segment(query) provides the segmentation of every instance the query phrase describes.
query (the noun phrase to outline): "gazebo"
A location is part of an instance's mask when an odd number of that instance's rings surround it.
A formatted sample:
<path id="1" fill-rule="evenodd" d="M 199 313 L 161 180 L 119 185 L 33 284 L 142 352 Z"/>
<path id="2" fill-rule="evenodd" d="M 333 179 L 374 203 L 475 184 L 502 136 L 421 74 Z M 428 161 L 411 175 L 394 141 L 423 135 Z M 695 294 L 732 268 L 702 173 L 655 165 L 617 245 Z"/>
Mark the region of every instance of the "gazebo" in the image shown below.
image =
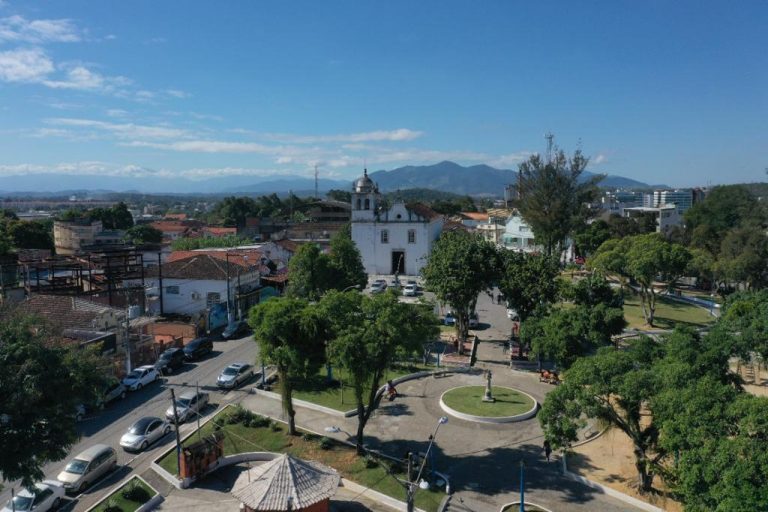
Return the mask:
<path id="1" fill-rule="evenodd" d="M 335 470 L 317 462 L 296 459 L 287 454 L 283 454 L 275 459 L 240 475 L 234 485 L 231 494 L 241 502 L 246 512 L 271 512 L 292 511 L 325 512 L 329 511 L 329 500 L 335 494 L 341 478 Z"/>

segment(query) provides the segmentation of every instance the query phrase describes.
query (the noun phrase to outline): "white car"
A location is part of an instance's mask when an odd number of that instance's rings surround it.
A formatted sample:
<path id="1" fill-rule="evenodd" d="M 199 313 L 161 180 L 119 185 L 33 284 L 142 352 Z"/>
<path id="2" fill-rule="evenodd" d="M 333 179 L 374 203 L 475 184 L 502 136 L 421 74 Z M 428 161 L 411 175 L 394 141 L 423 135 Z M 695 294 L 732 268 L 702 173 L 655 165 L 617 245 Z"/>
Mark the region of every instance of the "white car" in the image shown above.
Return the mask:
<path id="1" fill-rule="evenodd" d="M 404 296 L 409 296 L 413 297 L 417 296 L 417 285 L 413 284 L 407 284 L 403 287 L 402 294 Z"/>
<path id="2" fill-rule="evenodd" d="M 197 414 L 209 403 L 209 394 L 205 392 L 188 391 L 181 394 L 176 401 L 176 413 L 179 423 L 183 423 Z M 165 416 L 170 422 L 174 422 L 174 408 L 172 404 L 168 408 Z"/>
<path id="3" fill-rule="evenodd" d="M 518 314 L 516 310 L 511 308 L 507 308 L 506 313 L 508 318 L 513 321 L 518 321 L 519 319 Z"/>
<path id="4" fill-rule="evenodd" d="M 244 363 L 233 363 L 222 371 L 217 380 L 218 387 L 228 389 L 234 388 L 253 377 L 254 373 L 253 368 L 251 365 Z"/>
<path id="5" fill-rule="evenodd" d="M 382 279 L 378 279 L 371 284 L 370 291 L 373 294 L 380 293 L 386 290 L 387 286 L 387 285 L 386 281 Z"/>
<path id="6" fill-rule="evenodd" d="M 131 391 L 135 391 L 140 389 L 144 386 L 152 383 L 159 379 L 159 373 L 155 367 L 151 365 L 147 365 L 136 368 L 122 379 L 122 383 Z"/>
<path id="7" fill-rule="evenodd" d="M 143 451 L 151 444 L 160 439 L 170 432 L 171 428 L 170 424 L 166 421 L 156 417 L 143 417 L 134 423 L 125 434 L 121 437 L 120 446 L 127 451 Z"/>
<path id="8" fill-rule="evenodd" d="M 62 484 L 56 481 L 47 480 L 35 484 L 36 492 L 26 489 L 17 493 L 13 499 L 8 501 L 1 512 L 26 512 L 34 510 L 36 512 L 46 512 L 58 509 L 61 502 L 65 495 L 65 490 Z"/>

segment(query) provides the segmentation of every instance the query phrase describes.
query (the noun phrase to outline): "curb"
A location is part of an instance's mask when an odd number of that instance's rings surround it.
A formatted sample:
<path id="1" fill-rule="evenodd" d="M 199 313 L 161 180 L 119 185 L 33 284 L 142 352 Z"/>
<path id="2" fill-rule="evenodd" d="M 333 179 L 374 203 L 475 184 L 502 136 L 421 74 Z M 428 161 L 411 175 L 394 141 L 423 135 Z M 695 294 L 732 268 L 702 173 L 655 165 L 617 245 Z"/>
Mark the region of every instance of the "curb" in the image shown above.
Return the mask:
<path id="1" fill-rule="evenodd" d="M 469 385 L 448 389 L 442 393 L 440 399 L 440 407 L 447 413 L 457 418 L 467 421 L 482 423 L 497 424 L 511 423 L 523 421 L 531 418 L 535 416 L 539 408 L 539 404 L 537 400 L 527 393 L 518 389 L 502 386 L 496 387 L 513 390 L 526 396 L 532 400 L 534 404 L 532 408 L 528 411 L 514 416 L 490 417 L 484 416 L 477 416 L 457 411 L 446 405 L 443 398 L 445 394 L 453 390 L 468 387 L 479 387 L 477 386 Z"/>
<path id="2" fill-rule="evenodd" d="M 94 510 L 101 505 L 115 492 L 135 478 L 140 480 L 148 487 L 154 491 L 154 495 L 146 502 L 136 509 L 136 512 L 148 512 L 155 509 L 158 505 L 164 501 L 164 498 L 157 489 L 156 489 L 143 478 L 137 474 L 135 475 L 131 475 L 114 486 L 106 493 L 107 494 L 84 512 L 89 512 Z"/>
<path id="3" fill-rule="evenodd" d="M 529 501 L 525 501 L 525 505 L 529 505 L 534 506 L 540 509 L 545 512 L 552 512 L 551 510 L 541 505 L 534 502 Z M 521 501 L 513 501 L 505 504 L 500 507 L 499 512 L 504 512 L 505 508 L 509 507 L 513 507 L 519 505 Z"/>
<path id="4" fill-rule="evenodd" d="M 372 489 L 361 485 L 343 478 L 341 480 L 343 486 L 356 493 L 359 495 L 365 494 L 371 497 L 377 501 L 386 505 L 396 510 L 403 512 L 407 512 L 407 504 L 399 500 L 390 497 Z M 426 512 L 416 507 L 414 510 L 421 512 Z"/>

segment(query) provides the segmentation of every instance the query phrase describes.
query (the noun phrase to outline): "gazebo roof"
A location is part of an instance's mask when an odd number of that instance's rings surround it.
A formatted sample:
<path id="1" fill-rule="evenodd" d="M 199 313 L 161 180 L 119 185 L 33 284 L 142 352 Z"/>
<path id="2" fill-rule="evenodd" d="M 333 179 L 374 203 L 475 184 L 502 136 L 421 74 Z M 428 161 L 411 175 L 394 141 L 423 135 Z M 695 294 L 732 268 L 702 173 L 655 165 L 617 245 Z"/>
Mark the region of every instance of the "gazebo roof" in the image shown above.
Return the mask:
<path id="1" fill-rule="evenodd" d="M 338 488 L 340 477 L 335 470 L 317 462 L 296 459 L 286 454 L 240 475 L 235 484 L 231 494 L 252 510 L 261 511 L 282 511 L 303 509 L 333 496 Z"/>

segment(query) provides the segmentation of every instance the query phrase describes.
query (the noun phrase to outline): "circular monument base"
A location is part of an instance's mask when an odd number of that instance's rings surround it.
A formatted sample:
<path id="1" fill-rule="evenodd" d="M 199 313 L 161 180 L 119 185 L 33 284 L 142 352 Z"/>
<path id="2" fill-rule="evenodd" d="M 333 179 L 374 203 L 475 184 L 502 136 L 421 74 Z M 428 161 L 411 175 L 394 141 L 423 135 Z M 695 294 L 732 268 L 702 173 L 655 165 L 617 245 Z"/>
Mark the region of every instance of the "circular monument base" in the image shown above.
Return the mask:
<path id="1" fill-rule="evenodd" d="M 535 416 L 538 409 L 538 403 L 533 397 L 526 393 L 513 388 L 498 386 L 492 386 L 494 402 L 488 402 L 483 400 L 485 393 L 485 386 L 462 386 L 447 390 L 440 396 L 440 406 L 446 413 L 463 420 L 482 423 L 493 423 L 497 424 L 524 421 Z"/>

